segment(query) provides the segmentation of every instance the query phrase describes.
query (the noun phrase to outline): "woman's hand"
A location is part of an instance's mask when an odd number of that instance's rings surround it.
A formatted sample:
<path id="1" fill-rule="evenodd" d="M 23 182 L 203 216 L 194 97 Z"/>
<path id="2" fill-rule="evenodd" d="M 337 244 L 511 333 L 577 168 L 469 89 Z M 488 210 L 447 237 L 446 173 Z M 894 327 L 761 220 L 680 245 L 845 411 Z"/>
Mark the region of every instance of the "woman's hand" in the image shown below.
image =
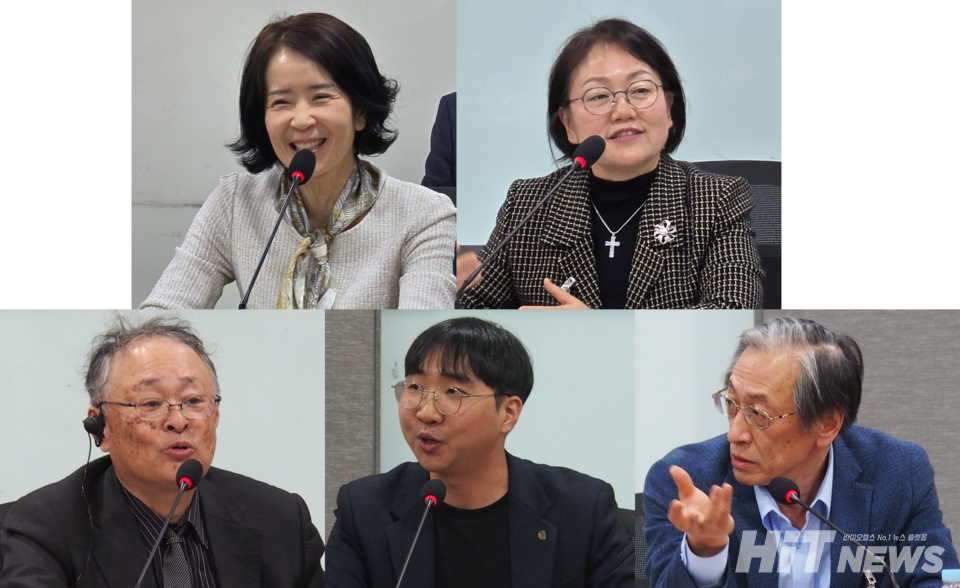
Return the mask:
<path id="1" fill-rule="evenodd" d="M 549 278 L 544 278 L 544 288 L 561 304 L 558 306 L 521 306 L 520 309 L 588 309 L 589 307 L 572 295 L 553 283 Z"/>
<path id="2" fill-rule="evenodd" d="M 471 252 L 460 254 L 460 248 L 458 244 L 456 247 L 456 260 L 457 292 L 466 279 L 480 264 L 478 257 L 475 253 Z M 482 271 L 472 282 L 470 287 L 477 284 L 482 278 Z"/>

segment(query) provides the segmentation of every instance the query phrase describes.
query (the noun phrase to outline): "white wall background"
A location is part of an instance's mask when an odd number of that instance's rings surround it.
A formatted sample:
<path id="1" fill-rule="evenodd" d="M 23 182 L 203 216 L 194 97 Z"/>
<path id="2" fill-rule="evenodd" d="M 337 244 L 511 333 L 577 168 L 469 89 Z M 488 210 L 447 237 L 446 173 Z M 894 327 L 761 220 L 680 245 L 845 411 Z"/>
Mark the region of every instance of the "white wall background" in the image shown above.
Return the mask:
<path id="1" fill-rule="evenodd" d="M 218 372 L 223 399 L 214 466 L 249 476 L 303 496 L 317 527 L 324 529 L 324 313 L 309 313 L 309 320 L 296 313 L 245 313 L 241 319 L 238 312 L 193 312 L 176 313 L 190 321 L 207 346 Z M 92 340 L 112 323 L 115 313 L 95 311 L 0 311 L 0 460 L 0 503 L 12 501 L 38 488 L 64 478 L 86 463 L 88 442 L 81 424 L 90 402 L 83 385 L 84 365 Z M 93 459 L 104 455 L 94 446 Z M 130 310 L 124 316 L 136 316 Z"/>
<path id="2" fill-rule="evenodd" d="M 692 161 L 739 159 L 781 160 L 780 77 L 781 45 L 780 2 L 768 0 L 727 0 L 704 2 L 697 0 L 593 0 L 587 3 L 582 0 L 492 0 L 484 2 L 459 2 L 457 9 L 458 39 L 458 241 L 465 244 L 485 244 L 495 224 L 495 216 L 513 179 L 543 176 L 555 169 L 546 127 L 547 85 L 550 68 L 567 36 L 603 17 L 623 17 L 647 29 L 665 45 L 680 74 L 687 100 L 686 135 L 674 157 Z"/>
<path id="3" fill-rule="evenodd" d="M 699 442 L 727 432 L 727 420 L 715 410 L 710 395 L 723 387 L 723 375 L 736 348 L 740 333 L 754 325 L 755 312 L 750 310 L 736 311 L 727 310 L 711 311 L 679 310 L 675 311 L 649 310 L 637 312 L 635 320 L 636 338 L 636 447 L 635 490 L 642 493 L 646 475 L 652 465 L 675 448 L 687 444 Z"/>
<path id="4" fill-rule="evenodd" d="M 360 32 L 370 44 L 382 74 L 397 80 L 401 86 L 392 121 L 400 136 L 387 153 L 371 160 L 393 177 L 417 183 L 422 179 L 431 131 L 441 96 L 455 90 L 455 0 L 206 0 L 202 2 L 134 0 L 133 7 L 133 270 L 132 303 L 135 308 L 146 298 L 181 243 L 194 216 L 224 174 L 244 171 L 224 144 L 239 136 L 239 83 L 246 50 L 263 26 L 275 15 L 317 11 L 333 14 Z M 226 287 L 218 308 L 236 308 L 240 298 L 234 283 Z"/>
<path id="5" fill-rule="evenodd" d="M 431 325 L 456 316 L 475 316 L 496 322 L 516 335 L 530 351 L 534 368 L 535 383 L 516 428 L 507 436 L 506 449 L 514 455 L 539 463 L 567 467 L 606 481 L 613 486 L 619 506 L 633 509 L 634 428 L 633 311 L 585 311 L 547 312 L 487 311 L 472 313 L 445 311 L 385 311 L 381 313 L 381 379 L 380 468 L 385 471 L 414 458 L 401 433 L 397 415 L 399 411 L 391 385 L 404 377 L 404 356 L 415 337 Z"/>

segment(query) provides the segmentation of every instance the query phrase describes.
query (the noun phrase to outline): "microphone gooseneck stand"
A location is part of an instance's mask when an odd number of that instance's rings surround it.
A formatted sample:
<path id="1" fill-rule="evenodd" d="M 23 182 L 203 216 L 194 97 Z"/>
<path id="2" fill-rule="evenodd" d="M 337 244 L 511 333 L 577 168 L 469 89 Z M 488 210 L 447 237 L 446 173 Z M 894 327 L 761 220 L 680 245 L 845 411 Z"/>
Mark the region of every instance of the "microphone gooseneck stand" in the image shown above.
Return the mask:
<path id="1" fill-rule="evenodd" d="M 263 264 L 287 209 L 294 190 L 300 185 L 307 182 L 311 177 L 316 165 L 316 157 L 310 150 L 301 150 L 296 153 L 291 161 L 288 171 L 291 181 L 291 187 L 286 197 L 263 253 L 238 308 L 242 310 L 246 308 L 249 297 Z"/>
<path id="2" fill-rule="evenodd" d="M 455 299 L 455 308 L 461 308 L 460 299 L 464 292 L 476 278 L 482 270 L 528 221 L 571 175 L 580 169 L 587 168 L 594 164 L 601 156 L 605 148 L 605 142 L 601 137 L 594 135 L 584 140 L 573 153 L 573 163 L 567 172 L 530 210 L 496 247 L 490 252 L 479 266 L 470 274 L 457 291 Z"/>

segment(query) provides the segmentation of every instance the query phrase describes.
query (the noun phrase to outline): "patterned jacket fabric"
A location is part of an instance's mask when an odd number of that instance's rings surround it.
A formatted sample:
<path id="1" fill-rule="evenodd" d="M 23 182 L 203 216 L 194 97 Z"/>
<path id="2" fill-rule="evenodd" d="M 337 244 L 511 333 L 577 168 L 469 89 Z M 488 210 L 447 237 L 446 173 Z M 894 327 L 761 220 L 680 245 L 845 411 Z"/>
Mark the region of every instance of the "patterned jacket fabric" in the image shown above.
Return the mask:
<path id="1" fill-rule="evenodd" d="M 662 155 L 659 162 L 657 176 L 639 219 L 640 230 L 629 279 L 626 308 L 759 308 L 762 302 L 761 267 L 749 218 L 753 200 L 749 185 L 744 179 L 705 173 L 688 163 Z M 592 238 L 589 192 L 589 171 L 583 169 L 574 173 L 482 271 L 482 280 L 465 291 L 460 301 L 463 308 L 516 308 L 523 305 L 559 305 L 555 298 L 543 288 L 544 277 L 561 286 L 570 276 L 577 280 L 569 292 L 591 308 L 600 308 L 601 304 Z M 482 260 L 568 170 L 563 168 L 546 177 L 514 181 L 499 212 L 496 227 L 480 256 Z M 654 234 L 658 226 L 666 226 L 666 221 L 677 229 L 675 237 L 659 241 Z"/>

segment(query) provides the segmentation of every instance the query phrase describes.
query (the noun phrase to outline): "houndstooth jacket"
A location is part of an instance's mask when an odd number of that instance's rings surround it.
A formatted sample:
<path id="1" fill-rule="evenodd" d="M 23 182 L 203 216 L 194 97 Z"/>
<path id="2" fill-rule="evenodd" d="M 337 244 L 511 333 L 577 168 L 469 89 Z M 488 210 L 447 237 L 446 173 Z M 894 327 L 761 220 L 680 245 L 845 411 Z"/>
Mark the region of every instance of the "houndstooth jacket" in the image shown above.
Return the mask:
<path id="1" fill-rule="evenodd" d="M 628 283 L 627 308 L 760 308 L 762 300 L 761 269 L 749 215 L 754 202 L 749 185 L 744 179 L 706 173 L 687 163 L 662 155 L 658 167 L 658 172 L 640 218 L 640 231 Z M 522 305 L 557 305 L 558 301 L 543 288 L 544 277 L 561 286 L 570 277 L 577 279 L 569 292 L 593 309 L 601 305 L 592 235 L 589 194 L 589 171 L 579 169 L 569 179 L 482 271 L 482 280 L 465 291 L 460 302 L 463 308 L 516 308 Z M 514 181 L 498 214 L 496 227 L 480 256 L 481 260 L 568 170 L 563 168 L 546 177 Z M 659 224 L 663 228 L 668 220 L 676 229 L 676 237 L 659 242 L 654 233 Z"/>

